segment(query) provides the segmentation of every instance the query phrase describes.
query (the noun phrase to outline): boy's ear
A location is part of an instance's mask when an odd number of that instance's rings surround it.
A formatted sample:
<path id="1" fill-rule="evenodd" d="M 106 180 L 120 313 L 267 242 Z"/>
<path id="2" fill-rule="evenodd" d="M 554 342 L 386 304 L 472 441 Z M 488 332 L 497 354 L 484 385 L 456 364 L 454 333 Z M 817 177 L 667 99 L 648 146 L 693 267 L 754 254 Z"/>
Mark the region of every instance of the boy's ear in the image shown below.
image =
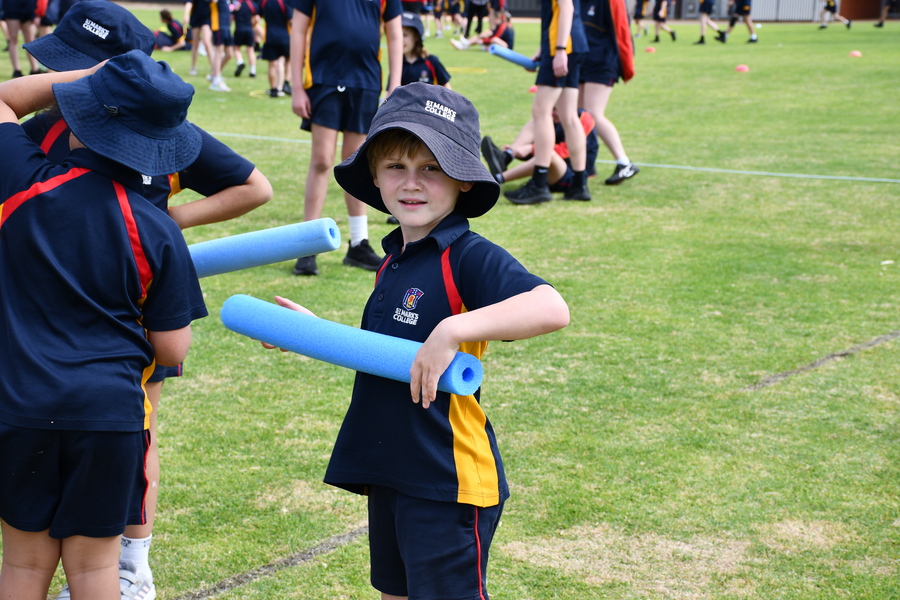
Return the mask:
<path id="1" fill-rule="evenodd" d="M 373 183 L 377 189 L 379 187 L 378 180 L 376 175 L 373 175 Z"/>
<path id="2" fill-rule="evenodd" d="M 474 182 L 460 182 L 460 191 L 462 192 L 466 192 L 470 191 L 473 187 L 474 186 Z"/>

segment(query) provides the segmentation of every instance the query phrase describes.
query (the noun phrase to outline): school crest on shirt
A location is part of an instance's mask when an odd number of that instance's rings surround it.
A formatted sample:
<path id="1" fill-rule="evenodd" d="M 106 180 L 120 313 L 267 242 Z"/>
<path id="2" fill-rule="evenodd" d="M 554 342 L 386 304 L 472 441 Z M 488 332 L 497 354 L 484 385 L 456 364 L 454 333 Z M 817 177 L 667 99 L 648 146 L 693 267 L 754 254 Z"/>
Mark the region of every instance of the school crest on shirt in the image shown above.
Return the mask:
<path id="1" fill-rule="evenodd" d="M 423 291 L 417 288 L 409 288 L 404 295 L 401 303 L 401 307 L 396 307 L 393 319 L 405 324 L 416 325 L 420 314 L 413 311 L 416 307 L 420 298 L 424 295 Z"/>

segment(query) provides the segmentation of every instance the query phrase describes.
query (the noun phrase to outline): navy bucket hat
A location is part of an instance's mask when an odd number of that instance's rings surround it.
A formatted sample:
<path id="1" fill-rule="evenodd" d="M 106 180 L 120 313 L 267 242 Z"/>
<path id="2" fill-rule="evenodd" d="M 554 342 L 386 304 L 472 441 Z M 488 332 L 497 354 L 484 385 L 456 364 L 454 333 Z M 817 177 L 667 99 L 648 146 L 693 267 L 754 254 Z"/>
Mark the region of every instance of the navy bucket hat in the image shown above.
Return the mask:
<path id="1" fill-rule="evenodd" d="M 379 133 L 391 129 L 400 129 L 408 131 L 420 139 L 435 157 L 442 171 L 453 180 L 474 183 L 469 191 L 460 193 L 455 211 L 471 218 L 481 216 L 491 209 L 499 198 L 500 186 L 481 162 L 479 148 L 481 139 L 478 112 L 470 101 L 460 94 L 438 85 L 415 82 L 394 89 L 373 118 L 366 141 L 353 155 L 334 168 L 335 177 L 340 186 L 350 194 L 376 209 L 388 213 L 379 190 L 374 183 L 367 156 L 368 145 Z"/>
<path id="2" fill-rule="evenodd" d="M 174 173 L 190 165 L 199 155 L 201 144 L 201 134 L 185 119 L 194 93 L 194 87 L 186 83 L 164 62 L 157 62 L 138 49 L 112 58 L 93 74 L 72 82 L 53 84 L 53 92 L 63 117 L 73 133 L 88 149 L 150 177 Z"/>
<path id="3" fill-rule="evenodd" d="M 403 12 L 401 22 L 402 27 L 408 27 L 416 30 L 420 40 L 424 38 L 424 26 L 419 16 L 410 12 Z"/>
<path id="4" fill-rule="evenodd" d="M 74 4 L 52 32 L 22 46 L 42 64 L 55 71 L 60 72 L 90 68 L 103 61 L 132 50 L 137 49 L 150 56 L 156 41 L 153 32 L 139 21 L 131 12 L 109 0 L 84 0 Z"/>

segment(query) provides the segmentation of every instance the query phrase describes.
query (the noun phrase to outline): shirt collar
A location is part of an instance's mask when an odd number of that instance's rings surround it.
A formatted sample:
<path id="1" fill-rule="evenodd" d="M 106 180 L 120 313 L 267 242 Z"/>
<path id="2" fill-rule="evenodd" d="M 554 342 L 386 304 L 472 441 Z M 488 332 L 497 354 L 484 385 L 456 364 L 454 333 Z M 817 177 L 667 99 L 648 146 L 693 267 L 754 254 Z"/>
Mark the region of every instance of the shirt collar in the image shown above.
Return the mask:
<path id="1" fill-rule="evenodd" d="M 123 185 L 143 195 L 143 178 L 141 174 L 134 170 L 100 155 L 86 148 L 76 148 L 70 152 L 66 159 L 67 162 L 79 167 L 83 167 L 98 173 Z"/>
<path id="2" fill-rule="evenodd" d="M 414 248 L 426 243 L 435 243 L 440 251 L 442 251 L 469 230 L 469 223 L 467 218 L 457 212 L 453 212 L 446 217 L 423 239 L 412 243 L 407 246 L 407 250 Z M 401 255 L 401 250 L 403 242 L 401 229 L 398 227 L 382 239 L 382 247 L 385 252 L 397 258 Z"/>

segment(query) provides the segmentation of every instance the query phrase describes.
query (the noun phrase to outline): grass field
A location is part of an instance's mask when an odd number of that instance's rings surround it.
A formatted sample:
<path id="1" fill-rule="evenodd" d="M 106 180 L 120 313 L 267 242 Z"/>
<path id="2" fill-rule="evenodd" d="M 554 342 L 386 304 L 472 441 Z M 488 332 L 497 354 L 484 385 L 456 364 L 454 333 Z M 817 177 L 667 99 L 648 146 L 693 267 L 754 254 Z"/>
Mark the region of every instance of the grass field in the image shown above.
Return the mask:
<path id="1" fill-rule="evenodd" d="M 617 188 L 602 185 L 612 166 L 602 148 L 591 201 L 516 207 L 503 200 L 472 228 L 501 244 L 557 287 L 570 304 L 572 324 L 561 332 L 528 341 L 492 345 L 485 358 L 484 406 L 498 433 L 513 493 L 494 544 L 489 577 L 494 600 L 580 599 L 900 599 L 900 312 L 900 120 L 897 116 L 900 22 L 876 30 L 865 21 L 820 31 L 812 24 L 762 24 L 759 45 L 746 45 L 746 30 L 737 28 L 728 44 L 691 45 L 700 34 L 694 23 L 675 23 L 679 42 L 635 40 L 637 77 L 614 91 L 608 112 L 641 174 Z M 373 274 L 341 266 L 344 249 L 319 257 L 320 277 L 294 278 L 287 263 L 202 280 L 211 317 L 198 322 L 184 378 L 167 382 L 159 421 L 163 477 L 152 557 L 160 599 L 376 598 L 369 586 L 364 502 L 320 482 L 351 391 L 352 372 L 291 354 L 265 351 L 256 343 L 225 330 L 217 314 L 229 295 L 288 296 L 329 319 L 357 326 Z M 237 221 L 185 231 L 188 243 L 299 221 L 310 145 L 286 99 L 269 99 L 263 62 L 259 78 L 229 78 L 232 94 L 209 92 L 201 77 L 185 78 L 198 88 L 190 118 L 257 164 L 274 185 L 273 201 Z M 482 112 L 482 133 L 509 142 L 530 113 L 532 74 L 480 51 L 457 52 L 443 39 L 426 42 L 451 70 L 453 88 L 468 96 Z M 529 54 L 537 47 L 538 25 L 523 22 L 517 26 L 517 50 Z M 332 184 L 325 210 L 348 235 L 341 191 Z M 382 215 L 370 211 L 370 236 L 377 241 L 390 230 Z M 189 55 L 160 55 L 186 75 Z M 135 12 L 155 29 L 157 11 L 143 7 Z"/>

